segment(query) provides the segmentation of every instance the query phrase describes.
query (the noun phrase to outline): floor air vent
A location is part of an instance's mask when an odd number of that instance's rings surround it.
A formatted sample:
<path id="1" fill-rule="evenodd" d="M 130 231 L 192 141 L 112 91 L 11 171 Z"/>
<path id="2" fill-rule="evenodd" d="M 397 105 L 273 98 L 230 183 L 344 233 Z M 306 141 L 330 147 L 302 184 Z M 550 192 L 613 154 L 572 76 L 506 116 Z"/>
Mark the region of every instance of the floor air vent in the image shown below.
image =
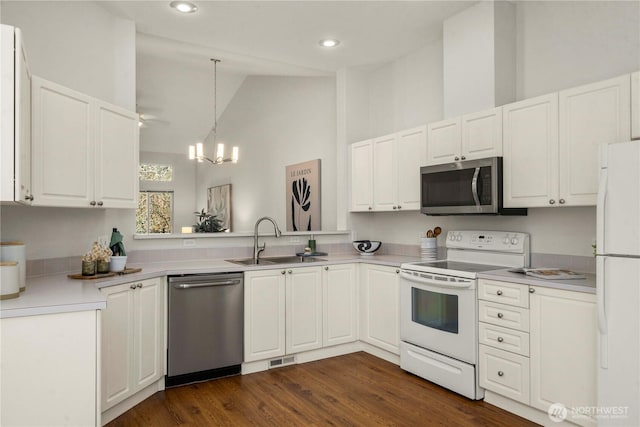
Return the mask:
<path id="1" fill-rule="evenodd" d="M 286 357 L 275 359 L 269 361 L 269 368 L 273 368 L 287 365 L 294 364 L 295 362 L 295 356 L 286 356 Z"/>

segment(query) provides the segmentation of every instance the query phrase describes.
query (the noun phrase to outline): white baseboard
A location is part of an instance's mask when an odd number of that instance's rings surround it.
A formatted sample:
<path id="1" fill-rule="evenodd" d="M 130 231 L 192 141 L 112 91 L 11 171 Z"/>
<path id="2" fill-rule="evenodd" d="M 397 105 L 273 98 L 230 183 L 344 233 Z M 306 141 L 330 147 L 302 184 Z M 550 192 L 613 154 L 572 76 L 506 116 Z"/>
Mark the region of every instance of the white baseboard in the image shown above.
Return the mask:
<path id="1" fill-rule="evenodd" d="M 103 426 L 116 418 L 151 396 L 157 392 L 165 389 L 165 385 L 164 376 L 156 382 L 151 384 L 137 393 L 108 409 L 102 412 L 101 425 Z"/>

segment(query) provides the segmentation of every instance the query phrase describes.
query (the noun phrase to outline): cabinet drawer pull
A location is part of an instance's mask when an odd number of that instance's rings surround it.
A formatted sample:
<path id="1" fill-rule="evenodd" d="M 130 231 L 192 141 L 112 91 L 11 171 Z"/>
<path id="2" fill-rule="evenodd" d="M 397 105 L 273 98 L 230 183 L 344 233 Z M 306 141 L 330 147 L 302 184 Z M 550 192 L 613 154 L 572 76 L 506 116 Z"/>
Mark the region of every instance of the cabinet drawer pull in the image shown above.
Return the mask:
<path id="1" fill-rule="evenodd" d="M 138 283 L 136 287 L 138 288 L 142 288 L 143 287 L 142 283 Z"/>
<path id="2" fill-rule="evenodd" d="M 502 377 L 503 375 L 504 377 L 504 372 L 502 371 L 498 371 L 498 376 Z"/>
<path id="3" fill-rule="evenodd" d="M 503 292 L 500 290 L 499 290 L 495 293 L 499 296 L 503 295 Z"/>
<path id="4" fill-rule="evenodd" d="M 281 274 L 283 275 L 287 273 L 286 272 L 285 270 L 281 270 Z"/>
<path id="5" fill-rule="evenodd" d="M 565 204 L 565 200 L 563 199 L 559 199 L 559 203 L 561 204 Z"/>
<path id="6" fill-rule="evenodd" d="M 400 270 L 398 269 L 396 269 L 396 274 L 399 274 L 400 272 Z"/>
<path id="7" fill-rule="evenodd" d="M 535 293 L 535 289 L 533 288 L 529 288 L 529 293 Z"/>
<path id="8" fill-rule="evenodd" d="M 395 210 L 397 209 L 397 206 L 393 206 L 392 209 Z"/>
<path id="9" fill-rule="evenodd" d="M 90 204 L 91 206 L 95 206 L 96 204 L 96 202 L 95 201 L 91 201 Z"/>
<path id="10" fill-rule="evenodd" d="M 135 290 L 136 289 L 136 285 L 135 284 L 131 284 L 133 285 L 130 285 L 130 289 Z"/>
<path id="11" fill-rule="evenodd" d="M 497 315 L 498 318 L 503 318 L 504 314 L 503 316 L 503 313 L 499 312 Z"/>
<path id="12" fill-rule="evenodd" d="M 326 265 L 324 268 L 325 271 L 328 271 L 329 269 L 328 265 L 327 267 Z"/>
<path id="13" fill-rule="evenodd" d="M 103 206 L 103 202 L 102 201 L 98 201 L 100 202 L 97 202 L 98 207 L 99 206 Z"/>
<path id="14" fill-rule="evenodd" d="M 550 199 L 549 202 L 549 204 L 553 205 L 554 203 L 555 205 L 555 200 L 554 199 Z"/>
<path id="15" fill-rule="evenodd" d="M 458 156 L 455 156 L 454 159 L 456 161 L 460 160 Z"/>
<path id="16" fill-rule="evenodd" d="M 465 156 L 461 156 L 461 160 L 466 160 L 466 157 Z"/>
<path id="17" fill-rule="evenodd" d="M 399 205 L 398 204 L 398 209 L 401 209 L 403 207 Z"/>
<path id="18" fill-rule="evenodd" d="M 288 270 L 288 274 L 292 274 L 292 270 Z"/>
<path id="19" fill-rule="evenodd" d="M 501 343 L 505 340 L 501 337 L 498 337 L 497 340 L 497 341 Z"/>

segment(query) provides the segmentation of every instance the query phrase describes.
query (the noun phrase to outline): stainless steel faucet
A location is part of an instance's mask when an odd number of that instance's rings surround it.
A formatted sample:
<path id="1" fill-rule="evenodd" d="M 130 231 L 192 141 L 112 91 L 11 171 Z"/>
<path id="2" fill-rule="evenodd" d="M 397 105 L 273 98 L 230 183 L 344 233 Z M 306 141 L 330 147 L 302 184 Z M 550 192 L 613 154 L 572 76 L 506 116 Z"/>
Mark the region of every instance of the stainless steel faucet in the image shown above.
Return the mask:
<path id="1" fill-rule="evenodd" d="M 258 263 L 260 253 L 265 250 L 266 246 L 266 242 L 259 246 L 258 243 L 258 231 L 259 225 L 262 221 L 267 220 L 273 224 L 275 237 L 277 238 L 281 236 L 281 232 L 279 228 L 274 219 L 270 217 L 262 217 L 256 221 L 254 231 L 254 248 L 253 257 L 254 263 Z"/>

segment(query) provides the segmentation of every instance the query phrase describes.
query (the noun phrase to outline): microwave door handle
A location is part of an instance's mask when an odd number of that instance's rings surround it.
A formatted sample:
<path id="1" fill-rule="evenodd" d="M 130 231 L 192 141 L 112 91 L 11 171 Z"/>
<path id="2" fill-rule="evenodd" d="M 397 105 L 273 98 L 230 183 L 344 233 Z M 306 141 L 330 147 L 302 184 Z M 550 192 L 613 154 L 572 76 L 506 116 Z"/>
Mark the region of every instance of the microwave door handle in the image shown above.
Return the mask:
<path id="1" fill-rule="evenodd" d="M 480 167 L 476 167 L 475 170 L 473 177 L 471 186 L 472 188 L 472 193 L 475 203 L 477 207 L 480 207 L 480 202 L 478 192 L 478 178 L 480 170 Z"/>

